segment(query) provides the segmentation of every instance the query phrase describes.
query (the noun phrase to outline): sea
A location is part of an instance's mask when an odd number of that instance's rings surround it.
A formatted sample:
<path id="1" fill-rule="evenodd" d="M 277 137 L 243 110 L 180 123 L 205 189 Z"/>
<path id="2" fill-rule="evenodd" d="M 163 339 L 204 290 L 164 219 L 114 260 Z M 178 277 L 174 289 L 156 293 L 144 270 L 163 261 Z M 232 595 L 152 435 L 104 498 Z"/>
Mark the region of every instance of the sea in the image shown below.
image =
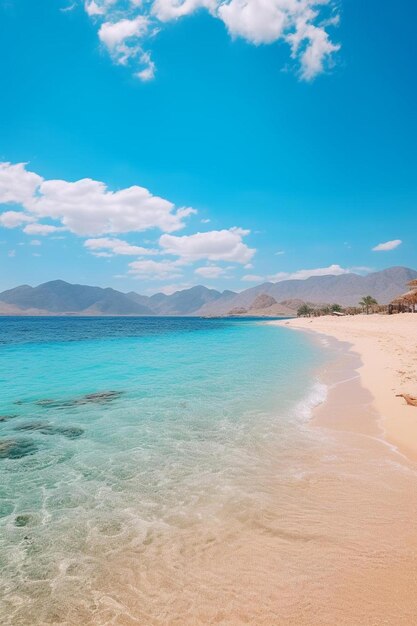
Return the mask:
<path id="1" fill-rule="evenodd" d="M 307 335 L 253 319 L 152 318 L 1 317 L 0 332 L 0 623 L 6 625 L 94 625 L 189 626 L 211 624 L 229 625 L 334 624 L 335 613 L 329 610 L 329 589 L 342 608 L 339 623 L 386 623 L 360 620 L 360 601 L 351 606 L 344 594 L 347 577 L 356 573 L 358 594 L 369 570 L 373 581 L 387 558 L 404 568 L 407 548 L 390 540 L 382 525 L 399 523 L 398 503 L 391 486 L 411 491 L 416 473 L 399 456 L 365 437 L 342 439 L 339 432 L 310 425 L 313 408 L 326 400 L 328 389 L 320 373 L 331 368 L 338 352 Z M 407 505 L 417 512 L 415 492 Z"/>

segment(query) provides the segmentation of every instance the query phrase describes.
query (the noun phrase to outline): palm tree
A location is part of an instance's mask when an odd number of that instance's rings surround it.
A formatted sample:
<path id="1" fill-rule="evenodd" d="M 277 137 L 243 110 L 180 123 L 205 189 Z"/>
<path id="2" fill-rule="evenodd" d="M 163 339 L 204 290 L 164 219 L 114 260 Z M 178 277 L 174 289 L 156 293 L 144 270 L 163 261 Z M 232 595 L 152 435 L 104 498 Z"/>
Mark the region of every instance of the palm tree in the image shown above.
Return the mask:
<path id="1" fill-rule="evenodd" d="M 377 302 L 372 296 L 368 295 L 368 296 L 363 297 L 359 304 L 362 308 L 366 310 L 366 314 L 370 314 L 369 313 L 370 308 L 378 304 Z"/>
<path id="2" fill-rule="evenodd" d="M 305 302 L 304 304 L 299 307 L 297 311 L 297 316 L 302 317 L 306 317 L 306 316 L 310 317 L 313 310 L 313 309 L 306 304 Z"/>

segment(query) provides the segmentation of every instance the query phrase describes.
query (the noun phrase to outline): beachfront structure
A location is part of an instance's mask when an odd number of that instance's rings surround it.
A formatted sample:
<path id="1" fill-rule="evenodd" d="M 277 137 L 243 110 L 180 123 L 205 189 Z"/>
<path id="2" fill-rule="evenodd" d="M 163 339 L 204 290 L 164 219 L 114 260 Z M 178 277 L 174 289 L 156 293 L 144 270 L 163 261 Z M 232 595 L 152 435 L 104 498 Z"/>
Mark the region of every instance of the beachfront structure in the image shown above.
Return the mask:
<path id="1" fill-rule="evenodd" d="M 397 297 L 389 304 L 388 311 L 390 314 L 396 311 L 397 313 L 404 312 L 417 312 L 417 279 L 414 279 L 406 284 L 410 287 L 409 291 Z"/>

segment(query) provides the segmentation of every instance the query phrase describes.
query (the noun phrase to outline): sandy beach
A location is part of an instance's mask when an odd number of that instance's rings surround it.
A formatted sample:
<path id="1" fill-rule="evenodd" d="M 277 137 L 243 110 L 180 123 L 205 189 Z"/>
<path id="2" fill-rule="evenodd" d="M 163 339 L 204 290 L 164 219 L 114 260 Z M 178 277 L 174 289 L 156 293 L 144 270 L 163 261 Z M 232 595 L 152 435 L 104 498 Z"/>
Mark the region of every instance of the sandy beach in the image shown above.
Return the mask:
<path id="1" fill-rule="evenodd" d="M 417 460 L 417 407 L 409 405 L 399 394 L 407 394 L 417 397 L 417 314 L 410 313 L 390 316 L 375 314 L 340 317 L 328 316 L 270 322 L 273 324 L 284 325 L 290 328 L 317 333 L 328 336 L 349 344 L 348 349 L 361 360 L 356 364 L 362 385 L 371 395 L 372 406 L 375 411 L 374 416 L 378 423 L 373 425 L 379 428 L 386 440 L 414 461 Z M 363 423 L 358 425 L 359 430 L 372 432 L 372 425 Z M 354 394 L 350 399 L 353 407 L 357 401 Z M 350 417 L 355 423 L 355 417 L 350 410 Z"/>

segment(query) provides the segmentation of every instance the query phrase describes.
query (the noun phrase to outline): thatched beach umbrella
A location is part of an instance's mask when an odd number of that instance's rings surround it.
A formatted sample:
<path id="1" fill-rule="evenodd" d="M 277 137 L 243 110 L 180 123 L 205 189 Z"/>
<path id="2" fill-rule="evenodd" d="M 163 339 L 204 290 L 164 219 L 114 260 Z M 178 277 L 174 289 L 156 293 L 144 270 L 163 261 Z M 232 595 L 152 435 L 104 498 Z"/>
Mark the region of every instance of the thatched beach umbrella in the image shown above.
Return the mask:
<path id="1" fill-rule="evenodd" d="M 408 302 L 413 304 L 417 303 L 417 289 L 410 291 L 404 295 L 404 299 Z"/>
<path id="2" fill-rule="evenodd" d="M 417 290 L 411 290 L 399 296 L 392 301 L 393 304 L 396 304 L 404 302 L 409 303 L 413 303 L 417 302 Z"/>
<path id="3" fill-rule="evenodd" d="M 389 312 L 392 312 L 392 306 L 398 306 L 398 312 L 403 312 L 405 307 L 408 311 L 411 306 L 411 310 L 415 312 L 416 311 L 417 297 L 417 289 L 411 289 L 411 290 L 399 296 L 392 300 L 389 306 Z M 415 281 L 410 281 L 409 285 L 415 282 L 417 287 L 417 280 Z"/>

